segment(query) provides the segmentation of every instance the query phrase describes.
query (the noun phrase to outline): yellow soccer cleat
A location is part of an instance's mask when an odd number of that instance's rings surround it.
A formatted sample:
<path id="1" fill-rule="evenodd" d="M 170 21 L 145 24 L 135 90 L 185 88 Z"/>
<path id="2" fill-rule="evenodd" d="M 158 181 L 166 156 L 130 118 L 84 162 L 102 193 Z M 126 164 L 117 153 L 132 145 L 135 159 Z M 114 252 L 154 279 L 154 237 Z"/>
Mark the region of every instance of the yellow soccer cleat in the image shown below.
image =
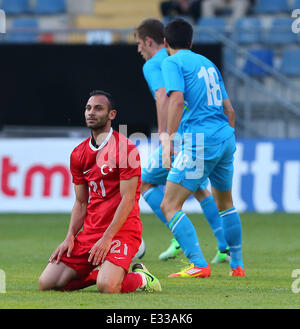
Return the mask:
<path id="1" fill-rule="evenodd" d="M 186 268 L 181 271 L 177 273 L 170 274 L 168 277 L 173 277 L 192 278 L 202 278 L 209 277 L 211 274 L 210 264 L 205 267 L 197 267 L 193 265 L 195 264 L 191 264 L 188 268 Z"/>

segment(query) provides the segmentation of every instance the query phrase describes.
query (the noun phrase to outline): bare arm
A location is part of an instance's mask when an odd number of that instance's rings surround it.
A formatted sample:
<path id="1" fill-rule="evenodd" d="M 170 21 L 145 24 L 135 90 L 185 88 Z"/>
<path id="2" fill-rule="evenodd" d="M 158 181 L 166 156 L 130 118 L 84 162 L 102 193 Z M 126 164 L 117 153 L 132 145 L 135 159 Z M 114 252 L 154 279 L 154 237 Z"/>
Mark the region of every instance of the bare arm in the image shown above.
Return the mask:
<path id="1" fill-rule="evenodd" d="M 161 134 L 162 132 L 166 132 L 168 116 L 168 107 L 169 99 L 166 93 L 166 91 L 164 87 L 155 91 L 156 105 L 157 114 L 158 128 L 158 133 Z"/>
<path id="2" fill-rule="evenodd" d="M 106 230 L 101 239 L 96 242 L 90 251 L 89 262 L 93 261 L 93 265 L 99 265 L 100 262 L 104 260 L 111 247 L 111 243 L 113 238 L 116 234 L 122 227 L 128 217 L 134 206 L 138 181 L 138 175 L 127 180 L 120 180 L 120 191 L 122 199 L 116 211 L 112 221 Z"/>
<path id="3" fill-rule="evenodd" d="M 167 129 L 167 133 L 161 137 L 162 145 L 162 149 L 163 167 L 167 169 L 171 169 L 171 159 L 173 152 L 173 147 L 172 140 L 174 136 L 177 131 L 182 117 L 184 105 L 184 96 L 182 92 L 178 91 L 173 91 L 170 96 L 169 100 L 168 113 Z"/>
<path id="4" fill-rule="evenodd" d="M 86 213 L 88 202 L 89 193 L 87 184 L 83 184 L 79 185 L 74 185 L 76 199 L 72 210 L 70 222 L 67 234 L 67 238 L 69 236 L 74 236 L 78 233 L 81 228 L 83 224 Z"/>
<path id="5" fill-rule="evenodd" d="M 121 228 L 125 222 L 133 208 L 134 207 L 137 187 L 138 181 L 138 175 L 127 180 L 120 180 L 120 193 L 122 198 L 120 203 L 116 211 L 113 219 L 111 223 L 108 227 L 104 234 L 105 237 L 112 239 L 115 235 Z"/>
<path id="6" fill-rule="evenodd" d="M 223 100 L 223 109 L 225 114 L 228 118 L 230 126 L 233 128 L 235 127 L 235 112 L 229 99 L 229 98 Z"/>
<path id="7" fill-rule="evenodd" d="M 62 255 L 67 249 L 67 256 L 70 257 L 74 244 L 74 240 L 75 236 L 81 228 L 83 224 L 86 213 L 87 206 L 89 193 L 87 184 L 83 184 L 74 186 L 76 199 L 72 210 L 71 217 L 67 234 L 65 239 L 57 248 L 50 257 L 49 262 L 52 262 L 56 260 L 56 263 L 59 263 Z"/>
<path id="8" fill-rule="evenodd" d="M 182 92 L 178 91 L 173 91 L 170 96 L 168 110 L 168 111 L 167 132 L 170 137 L 177 132 L 182 117 L 184 105 L 184 95 Z"/>

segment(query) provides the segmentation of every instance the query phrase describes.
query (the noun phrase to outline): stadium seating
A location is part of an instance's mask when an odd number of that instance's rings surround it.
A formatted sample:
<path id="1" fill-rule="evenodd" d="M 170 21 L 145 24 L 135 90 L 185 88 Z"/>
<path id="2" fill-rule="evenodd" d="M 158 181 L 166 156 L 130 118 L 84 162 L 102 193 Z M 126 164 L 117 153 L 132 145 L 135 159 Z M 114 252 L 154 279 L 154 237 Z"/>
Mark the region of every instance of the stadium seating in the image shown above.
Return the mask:
<path id="1" fill-rule="evenodd" d="M 181 18 L 185 20 L 191 24 L 193 25 L 194 24 L 192 18 L 188 16 L 182 15 L 178 15 L 174 16 L 166 16 L 162 17 L 162 21 L 164 25 L 166 25 L 172 20 L 176 18 Z"/>
<path id="2" fill-rule="evenodd" d="M 256 14 L 276 14 L 284 12 L 288 12 L 290 9 L 288 0 L 258 0 L 257 3 L 254 8 L 253 12 Z"/>
<path id="3" fill-rule="evenodd" d="M 196 25 L 201 28 L 209 28 L 207 29 L 213 30 L 221 34 L 225 34 L 226 30 L 226 23 L 224 18 L 220 17 L 214 17 L 210 18 L 206 17 L 208 18 L 200 18 L 197 23 Z M 207 30 L 203 29 L 203 31 L 200 30 L 199 32 L 195 31 L 194 36 L 194 42 L 199 43 L 215 43 L 219 41 L 213 37 L 215 36 Z"/>
<path id="4" fill-rule="evenodd" d="M 21 32 L 7 33 L 7 42 L 14 43 L 31 43 L 38 42 L 39 40 L 39 35 L 38 31 L 36 32 L 32 31 L 28 32 L 19 31 Z M 16 18 L 12 23 L 12 27 L 17 29 L 21 28 L 25 30 L 28 29 L 38 29 L 39 25 L 38 20 L 34 18 Z"/>
<path id="5" fill-rule="evenodd" d="M 34 14 L 43 15 L 47 15 L 65 13 L 66 11 L 66 5 L 64 0 L 36 0 L 35 7 L 34 5 L 33 12 Z"/>
<path id="6" fill-rule="evenodd" d="M 278 18 L 274 18 L 272 22 L 271 26 L 268 30 L 263 40 L 265 44 L 272 45 L 284 45 L 293 43 L 297 42 L 297 34 L 293 33 L 291 29 L 292 23 L 293 23 L 293 19 L 289 18 L 282 17 Z"/>
<path id="7" fill-rule="evenodd" d="M 256 57 L 266 64 L 272 67 L 273 67 L 274 55 L 274 53 L 272 49 L 267 49 L 261 48 L 263 49 L 250 49 L 249 52 L 252 55 Z M 261 77 L 269 74 L 262 68 L 249 59 L 248 58 L 243 69 L 243 72 L 247 73 L 247 74 L 252 76 Z"/>
<path id="8" fill-rule="evenodd" d="M 224 65 L 226 66 L 231 65 L 235 66 L 236 64 L 237 58 L 236 54 L 233 50 L 228 47 L 223 47 L 223 51 L 222 60 Z"/>
<path id="9" fill-rule="evenodd" d="M 159 18 L 159 6 L 160 0 L 111 0 L 95 0 L 94 15 L 88 15 L 80 14 L 74 17 L 74 25 L 79 28 L 105 28 L 103 29 L 112 28 L 130 28 L 135 27 L 144 19 L 148 17 L 155 17 Z"/>
<path id="10" fill-rule="evenodd" d="M 162 17 L 162 21 L 165 26 L 172 20 L 176 18 L 181 18 L 187 21 L 192 24 L 193 24 L 192 19 L 190 17 L 183 15 L 180 15 L 176 16 L 164 16 Z"/>
<path id="11" fill-rule="evenodd" d="M 291 76 L 300 76 L 300 67 L 299 63 L 300 59 L 300 49 L 284 49 L 282 53 L 282 60 L 280 68 L 280 72 L 286 75 Z"/>
<path id="12" fill-rule="evenodd" d="M 293 9 L 300 8 L 300 0 L 294 0 L 294 1 L 293 5 L 291 9 Z"/>
<path id="13" fill-rule="evenodd" d="M 30 4 L 29 0 L 2 0 L 2 4 L 1 7 L 5 12 L 8 15 L 17 15 L 26 13 L 30 11 Z"/>
<path id="14" fill-rule="evenodd" d="M 242 44 L 246 44 L 257 43 L 261 42 L 262 36 L 261 31 L 262 28 L 261 19 L 257 17 L 244 17 L 246 18 L 241 18 L 236 21 L 233 36 L 235 42 Z"/>

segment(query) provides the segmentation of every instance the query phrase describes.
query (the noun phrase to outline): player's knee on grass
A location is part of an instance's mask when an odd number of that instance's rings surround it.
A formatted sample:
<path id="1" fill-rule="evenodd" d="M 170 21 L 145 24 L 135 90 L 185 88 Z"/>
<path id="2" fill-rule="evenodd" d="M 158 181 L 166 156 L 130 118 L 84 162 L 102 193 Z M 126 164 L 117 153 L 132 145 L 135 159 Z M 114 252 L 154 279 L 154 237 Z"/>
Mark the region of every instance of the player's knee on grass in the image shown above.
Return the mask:
<path id="1" fill-rule="evenodd" d="M 43 275 L 41 275 L 38 281 L 38 287 L 40 291 L 45 291 L 55 289 L 59 289 L 56 286 L 56 282 L 48 278 Z"/>
<path id="2" fill-rule="evenodd" d="M 96 285 L 99 292 L 104 293 L 120 293 L 122 288 L 122 282 L 124 278 L 125 274 L 125 270 L 123 268 L 116 265 L 108 261 L 105 261 L 103 265 L 101 267 L 98 274 Z"/>
<path id="3" fill-rule="evenodd" d="M 66 266 L 64 263 L 61 262 L 58 264 L 49 263 L 39 278 L 38 282 L 38 286 L 39 290 L 43 291 L 46 290 L 59 290 L 61 289 L 72 280 L 76 278 L 77 278 L 77 273 L 72 269 Z"/>
<path id="4" fill-rule="evenodd" d="M 38 287 L 40 291 L 55 290 L 60 290 L 68 283 L 64 281 L 66 280 L 62 280 L 54 281 L 54 280 L 50 278 L 47 278 L 44 276 L 42 274 L 38 281 Z"/>
<path id="5" fill-rule="evenodd" d="M 40 291 L 44 291 L 54 289 L 56 286 L 56 279 L 51 273 L 49 270 L 49 266 L 48 265 L 40 276 L 38 280 L 38 288 Z"/>
<path id="6" fill-rule="evenodd" d="M 40 275 L 38 282 L 38 289 L 41 291 L 49 290 L 50 289 L 49 286 L 49 282 L 46 281 L 48 280 L 43 280 L 45 279 L 41 276 Z"/>
<path id="7" fill-rule="evenodd" d="M 98 291 L 101 293 L 120 293 L 121 291 L 121 282 L 117 281 L 109 280 L 104 280 L 98 279 L 96 284 L 97 286 Z"/>

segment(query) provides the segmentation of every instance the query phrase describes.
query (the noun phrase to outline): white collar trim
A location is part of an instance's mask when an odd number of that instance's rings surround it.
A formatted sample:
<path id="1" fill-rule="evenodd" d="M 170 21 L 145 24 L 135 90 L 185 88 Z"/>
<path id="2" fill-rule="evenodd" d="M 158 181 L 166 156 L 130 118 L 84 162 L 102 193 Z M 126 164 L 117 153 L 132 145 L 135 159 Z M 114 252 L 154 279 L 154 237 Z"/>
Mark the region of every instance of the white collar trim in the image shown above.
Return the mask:
<path id="1" fill-rule="evenodd" d="M 113 129 L 111 128 L 107 136 L 100 146 L 97 148 L 93 146 L 91 140 L 92 142 L 92 137 L 90 137 L 89 144 L 90 148 L 94 151 L 98 151 L 102 149 L 107 144 L 109 140 L 112 135 L 113 131 Z"/>

